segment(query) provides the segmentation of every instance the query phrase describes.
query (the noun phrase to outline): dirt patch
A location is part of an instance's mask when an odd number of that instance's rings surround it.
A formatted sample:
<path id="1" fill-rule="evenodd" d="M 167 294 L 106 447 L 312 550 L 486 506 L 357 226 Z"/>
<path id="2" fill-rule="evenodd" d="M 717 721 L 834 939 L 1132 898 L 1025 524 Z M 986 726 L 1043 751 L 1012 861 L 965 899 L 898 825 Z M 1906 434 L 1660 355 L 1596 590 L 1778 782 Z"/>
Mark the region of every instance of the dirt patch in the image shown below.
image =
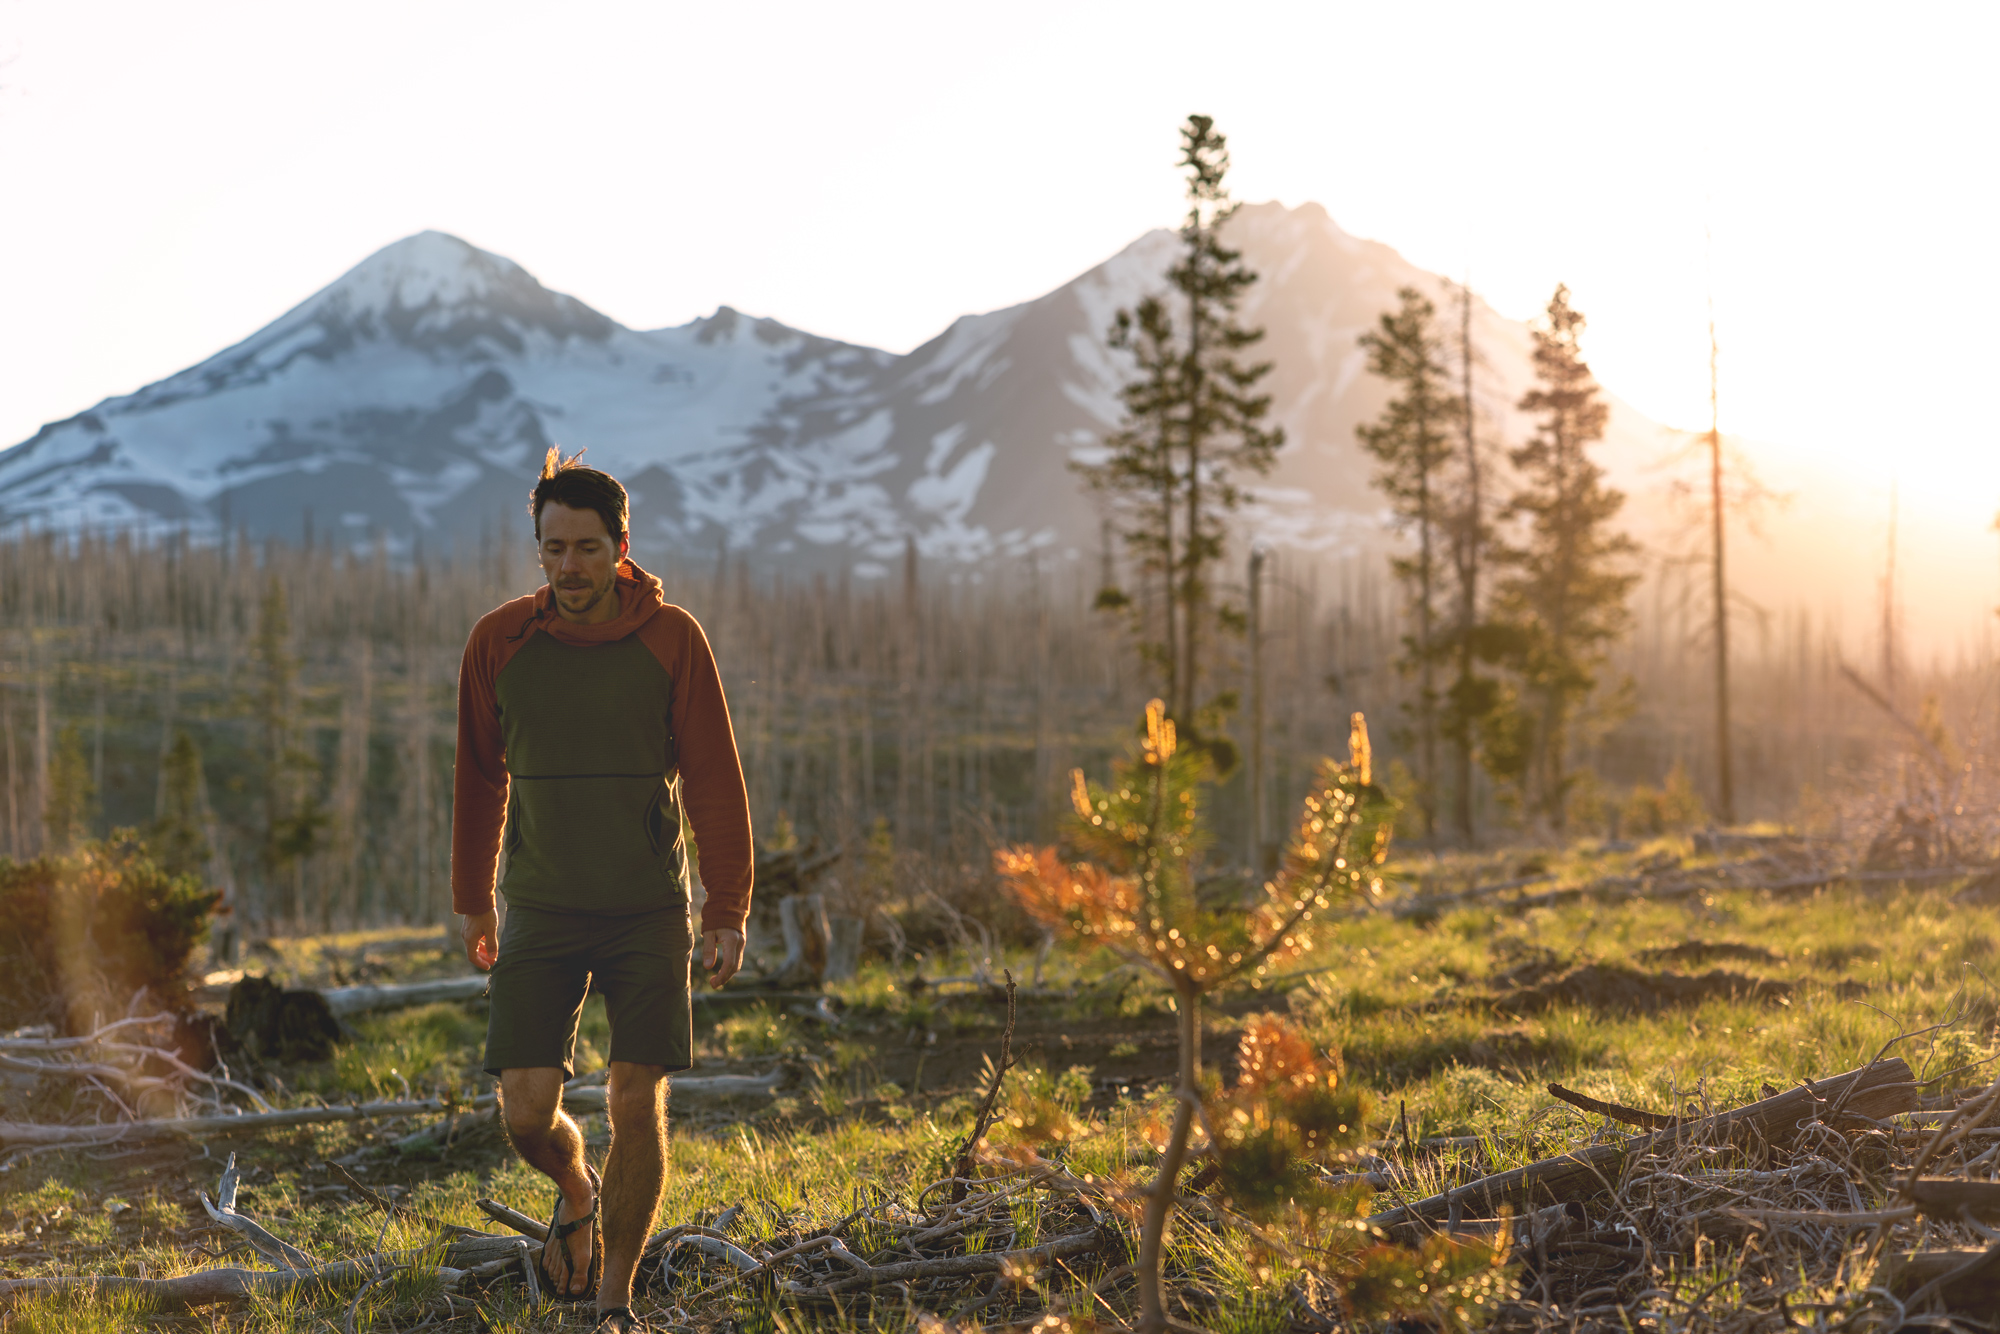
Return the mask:
<path id="1" fill-rule="evenodd" d="M 1636 955 L 1639 961 L 1649 964 L 1671 964 L 1696 965 L 1722 960 L 1758 963 L 1779 963 L 1785 957 L 1767 948 L 1741 943 L 1694 939 L 1676 945 L 1645 950 Z"/>
<path id="2" fill-rule="evenodd" d="M 1463 1063 L 1497 1071 L 1532 1070 L 1558 1066 L 1573 1055 L 1570 1045 L 1552 1037 L 1534 1025 L 1518 1024 L 1485 1030 L 1466 1049 Z"/>
<path id="3" fill-rule="evenodd" d="M 1488 980 L 1489 987 L 1495 991 L 1512 991 L 1536 985 L 1549 978 L 1560 975 L 1571 966 L 1571 960 L 1542 946 L 1509 941 L 1496 950 L 1496 962 L 1504 964 L 1504 968 L 1492 974 Z"/>
<path id="4" fill-rule="evenodd" d="M 1841 972 L 1857 962 L 1871 962 L 1879 958 L 1881 951 L 1873 945 L 1855 943 L 1820 947 L 1810 950 L 1810 956 L 1822 971 Z"/>
<path id="5" fill-rule="evenodd" d="M 1531 1013 L 1566 1003 L 1608 1012 L 1651 1014 L 1667 1009 L 1697 1005 L 1711 999 L 1776 999 L 1791 994 L 1795 985 L 1788 981 L 1756 978 L 1726 970 L 1712 970 L 1695 976 L 1668 971 L 1648 972 L 1616 964 L 1591 963 L 1494 997 L 1494 1008 L 1510 1013 Z"/>

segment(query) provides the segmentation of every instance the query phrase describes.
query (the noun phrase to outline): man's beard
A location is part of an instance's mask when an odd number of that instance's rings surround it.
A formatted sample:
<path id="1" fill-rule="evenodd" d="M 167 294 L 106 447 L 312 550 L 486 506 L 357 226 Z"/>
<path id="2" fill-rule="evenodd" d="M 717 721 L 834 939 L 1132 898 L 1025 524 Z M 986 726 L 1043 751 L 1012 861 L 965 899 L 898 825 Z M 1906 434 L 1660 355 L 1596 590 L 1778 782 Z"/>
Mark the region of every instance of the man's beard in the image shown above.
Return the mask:
<path id="1" fill-rule="evenodd" d="M 554 592 L 563 610 L 573 615 L 588 615 L 598 607 L 615 587 L 617 580 L 616 567 L 602 584 L 583 588 L 573 588 L 555 587 Z M 574 600 L 580 597 L 589 598 L 581 605 L 575 605 Z"/>

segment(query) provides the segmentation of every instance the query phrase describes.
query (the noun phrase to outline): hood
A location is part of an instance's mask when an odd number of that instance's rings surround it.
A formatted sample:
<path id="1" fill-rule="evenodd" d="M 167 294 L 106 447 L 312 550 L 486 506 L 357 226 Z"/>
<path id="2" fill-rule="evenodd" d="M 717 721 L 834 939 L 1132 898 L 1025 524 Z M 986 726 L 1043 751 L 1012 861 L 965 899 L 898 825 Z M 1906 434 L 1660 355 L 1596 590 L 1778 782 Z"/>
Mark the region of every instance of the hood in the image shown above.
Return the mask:
<path id="1" fill-rule="evenodd" d="M 536 593 L 535 616 L 540 628 L 561 642 L 579 646 L 616 642 L 636 632 L 664 607 L 663 584 L 627 557 L 621 561 L 617 573 L 616 591 L 620 604 L 619 615 L 609 621 L 595 624 L 581 624 L 564 619 L 554 608 L 552 588 L 545 583 Z"/>

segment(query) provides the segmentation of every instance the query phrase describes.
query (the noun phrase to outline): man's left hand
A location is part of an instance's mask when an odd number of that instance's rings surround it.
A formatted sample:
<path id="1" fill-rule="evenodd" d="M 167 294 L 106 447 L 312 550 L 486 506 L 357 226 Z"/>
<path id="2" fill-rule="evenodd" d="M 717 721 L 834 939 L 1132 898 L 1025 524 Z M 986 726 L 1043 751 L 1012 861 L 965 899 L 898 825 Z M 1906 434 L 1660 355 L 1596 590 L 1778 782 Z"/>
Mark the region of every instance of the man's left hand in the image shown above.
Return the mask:
<path id="1" fill-rule="evenodd" d="M 706 930 L 702 934 L 703 966 L 710 970 L 709 983 L 712 989 L 719 989 L 735 976 L 741 967 L 745 946 L 745 936 L 738 931 L 727 929 Z"/>

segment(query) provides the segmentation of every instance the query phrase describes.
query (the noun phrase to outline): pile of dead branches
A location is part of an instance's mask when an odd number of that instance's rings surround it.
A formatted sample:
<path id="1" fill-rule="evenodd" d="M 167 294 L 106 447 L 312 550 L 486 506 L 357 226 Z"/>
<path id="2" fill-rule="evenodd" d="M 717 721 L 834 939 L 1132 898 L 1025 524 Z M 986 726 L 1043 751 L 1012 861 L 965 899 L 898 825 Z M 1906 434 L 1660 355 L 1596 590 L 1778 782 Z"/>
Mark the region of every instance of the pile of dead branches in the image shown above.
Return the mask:
<path id="1" fill-rule="evenodd" d="M 164 1014 L 120 1019 L 77 1037 L 60 1037 L 50 1025 L 21 1029 L 0 1036 L 0 1076 L 9 1091 L 8 1103 L 61 1107 L 66 1124 L 114 1125 L 161 1117 L 233 1116 L 248 1108 L 265 1113 L 273 1110 L 256 1089 L 234 1078 L 222 1062 L 208 1072 L 186 1061 L 176 1041 L 177 1016 Z"/>
<path id="2" fill-rule="evenodd" d="M 1924 1098 L 1903 1060 L 1881 1057 L 1867 1067 L 1768 1096 L 1745 1107 L 1719 1113 L 1699 1106 L 1663 1114 L 1605 1103 L 1551 1085 L 1554 1095 L 1603 1121 L 1591 1142 L 1557 1157 L 1464 1181 L 1369 1219 L 1385 1237 L 1409 1243 L 1433 1232 L 1510 1235 L 1519 1267 L 1520 1299 L 1505 1310 L 1500 1327 L 1521 1330 L 1628 1331 L 1898 1330 L 1929 1316 L 1933 1326 L 1991 1330 L 2000 1302 L 2000 1163 L 2000 1083 L 1975 1092 Z M 1370 1183 L 1393 1188 L 1422 1177 L 1386 1164 Z M 1644 1133 L 1626 1136 L 1613 1125 L 1640 1126 Z"/>
<path id="3" fill-rule="evenodd" d="M 1123 1258 L 1127 1240 L 1114 1221 L 1092 1203 L 1085 1185 L 1039 1165 L 993 1175 L 946 1177 L 924 1190 L 912 1208 L 886 1199 L 856 1210 L 830 1226 L 780 1232 L 764 1243 L 732 1242 L 728 1232 L 744 1211 L 736 1206 L 706 1225 L 678 1224 L 653 1235 L 645 1247 L 639 1283 L 672 1325 L 729 1314 L 747 1298 L 780 1300 L 808 1311 L 849 1310 L 886 1297 L 901 1309 L 949 1311 L 962 1319 L 1094 1256 Z M 68 1291 L 128 1295 L 168 1312 L 291 1294 L 347 1301 L 347 1334 L 372 1289 L 412 1272 L 427 1279 L 423 1311 L 398 1310 L 397 1323 L 472 1315 L 499 1285 L 517 1286 L 530 1306 L 543 1303 L 538 1263 L 546 1226 L 495 1200 L 480 1200 L 481 1210 L 517 1235 L 484 1232 L 417 1215 L 348 1178 L 371 1205 L 428 1226 L 433 1242 L 422 1247 L 326 1261 L 284 1240 L 239 1208 L 237 1159 L 231 1154 L 213 1201 L 200 1197 L 211 1221 L 234 1232 L 273 1268 L 218 1267 L 169 1278 L 98 1275 L 0 1279 L 0 1298 Z M 1039 1234 L 1026 1236 L 1020 1219 L 1031 1213 Z M 1112 1283 L 1130 1272 L 1122 1267 L 1107 1277 Z"/>

